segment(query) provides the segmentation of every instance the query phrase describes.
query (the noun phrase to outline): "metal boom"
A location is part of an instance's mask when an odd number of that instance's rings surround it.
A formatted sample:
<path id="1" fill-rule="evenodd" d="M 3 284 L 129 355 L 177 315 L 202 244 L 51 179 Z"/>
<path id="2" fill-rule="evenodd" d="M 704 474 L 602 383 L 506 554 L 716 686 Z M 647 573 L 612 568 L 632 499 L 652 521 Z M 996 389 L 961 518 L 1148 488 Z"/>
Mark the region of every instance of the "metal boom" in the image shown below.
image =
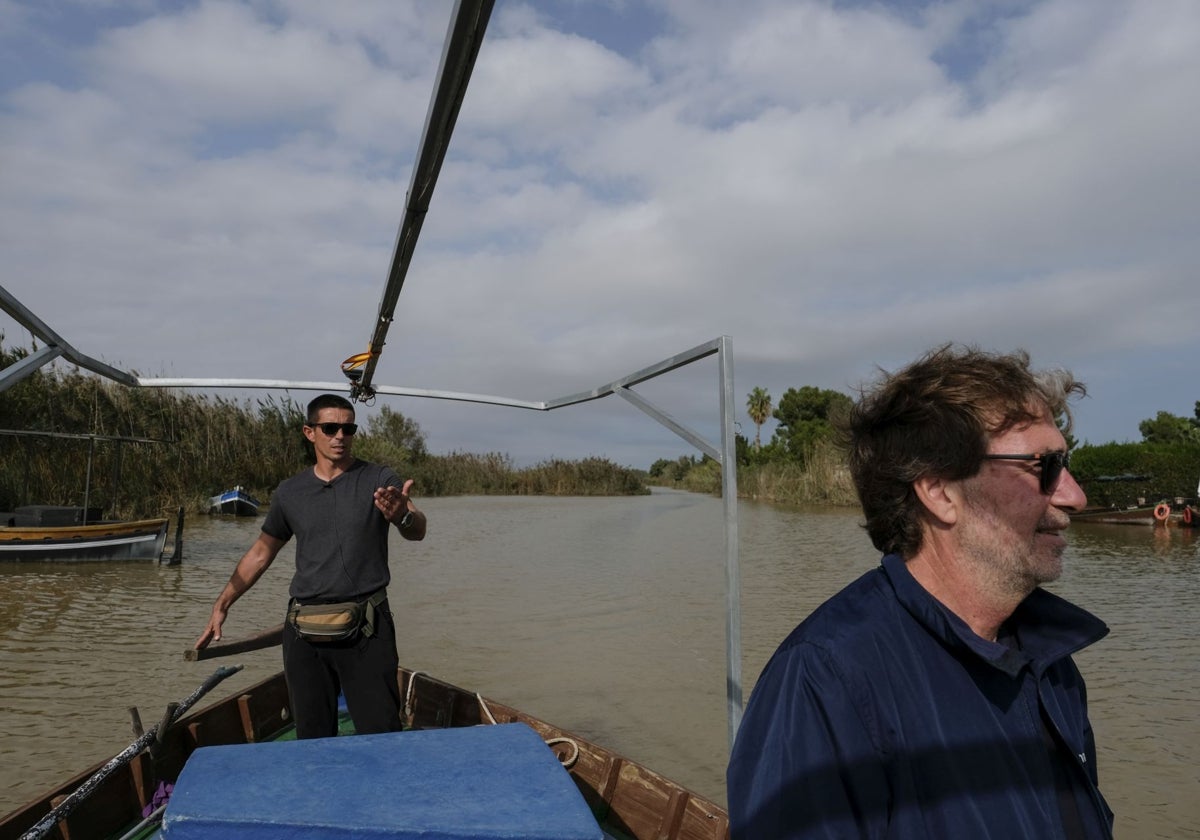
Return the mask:
<path id="1" fill-rule="evenodd" d="M 351 399 L 368 398 L 374 395 L 372 384 L 375 369 L 394 315 L 396 305 L 467 88 L 495 0 L 459 0 L 455 8 L 445 42 L 439 70 L 410 182 L 404 214 L 398 232 L 388 275 L 362 369 L 351 374 Z"/>

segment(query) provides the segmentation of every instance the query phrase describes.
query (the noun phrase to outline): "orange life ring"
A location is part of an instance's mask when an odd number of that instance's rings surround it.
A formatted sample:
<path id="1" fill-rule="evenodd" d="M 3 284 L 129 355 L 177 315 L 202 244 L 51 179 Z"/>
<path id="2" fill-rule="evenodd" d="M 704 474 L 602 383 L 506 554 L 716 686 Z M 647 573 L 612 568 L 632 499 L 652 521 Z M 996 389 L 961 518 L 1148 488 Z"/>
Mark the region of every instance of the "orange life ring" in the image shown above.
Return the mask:
<path id="1" fill-rule="evenodd" d="M 1154 510 L 1154 516 L 1157 521 L 1166 521 L 1170 515 L 1171 509 L 1167 503 L 1163 502 L 1157 505 Z"/>
<path id="2" fill-rule="evenodd" d="M 1184 508 L 1182 515 L 1182 522 L 1187 525 L 1191 525 L 1193 520 L 1193 512 L 1191 506 L 1189 505 Z"/>

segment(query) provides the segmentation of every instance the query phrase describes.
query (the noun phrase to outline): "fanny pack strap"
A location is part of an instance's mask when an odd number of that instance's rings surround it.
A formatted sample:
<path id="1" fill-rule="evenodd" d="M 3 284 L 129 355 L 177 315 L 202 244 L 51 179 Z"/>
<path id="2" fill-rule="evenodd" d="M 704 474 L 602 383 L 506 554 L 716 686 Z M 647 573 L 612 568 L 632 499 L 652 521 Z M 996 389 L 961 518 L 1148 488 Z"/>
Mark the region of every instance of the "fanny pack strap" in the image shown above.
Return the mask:
<path id="1" fill-rule="evenodd" d="M 371 595 L 367 600 L 364 612 L 363 629 L 364 636 L 371 637 L 375 636 L 376 620 L 376 610 L 387 598 L 386 586 Z"/>

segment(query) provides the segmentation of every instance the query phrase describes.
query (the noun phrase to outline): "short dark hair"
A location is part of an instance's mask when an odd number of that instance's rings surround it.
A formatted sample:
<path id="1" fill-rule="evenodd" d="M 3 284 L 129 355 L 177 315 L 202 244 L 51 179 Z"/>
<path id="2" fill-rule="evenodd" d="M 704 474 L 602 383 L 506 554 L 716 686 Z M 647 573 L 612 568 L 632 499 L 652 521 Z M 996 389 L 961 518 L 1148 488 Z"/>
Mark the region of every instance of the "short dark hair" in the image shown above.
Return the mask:
<path id="1" fill-rule="evenodd" d="M 336 394 L 326 393 L 318 396 L 309 402 L 306 411 L 306 424 L 311 425 L 318 420 L 319 413 L 322 409 L 331 408 L 348 410 L 354 413 L 354 406 L 348 399 Z"/>
<path id="2" fill-rule="evenodd" d="M 842 424 L 850 470 L 866 520 L 866 528 L 877 550 L 912 557 L 922 546 L 924 508 L 914 492 L 914 481 L 931 475 L 959 481 L 979 473 L 990 437 L 1041 418 L 1045 412 L 1068 432 L 1072 423 L 1068 399 L 1086 394 L 1085 386 L 1065 370 L 1031 371 L 1029 354 L 1022 349 L 1009 354 L 988 353 L 971 346 L 944 344 L 894 374 L 883 371 L 877 384 L 864 390 Z"/>

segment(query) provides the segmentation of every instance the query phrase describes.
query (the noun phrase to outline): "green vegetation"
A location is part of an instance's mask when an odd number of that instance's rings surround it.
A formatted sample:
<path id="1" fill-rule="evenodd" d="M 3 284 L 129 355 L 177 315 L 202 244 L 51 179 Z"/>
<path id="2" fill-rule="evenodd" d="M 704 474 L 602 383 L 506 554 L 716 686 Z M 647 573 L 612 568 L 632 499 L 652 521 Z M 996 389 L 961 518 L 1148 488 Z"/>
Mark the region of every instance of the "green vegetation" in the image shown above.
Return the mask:
<path id="1" fill-rule="evenodd" d="M 1197 483 L 1200 479 L 1200 443 L 1182 444 L 1110 443 L 1094 446 L 1085 444 L 1072 453 L 1071 472 L 1085 489 L 1090 507 L 1126 506 L 1137 504 L 1154 504 L 1162 500 L 1195 499 L 1197 495 Z"/>
<path id="2" fill-rule="evenodd" d="M 822 445 L 831 440 L 834 434 L 833 421 L 841 414 L 848 411 L 852 404 L 851 398 L 840 392 L 808 386 L 798 389 L 790 388 L 785 392 L 773 415 L 778 422 L 774 441 L 782 447 L 784 459 L 800 465 L 807 465 L 810 459 Z"/>
<path id="3" fill-rule="evenodd" d="M 0 429 L 146 438 L 156 443 L 95 441 L 88 505 L 117 518 L 162 515 L 183 506 L 189 512 L 207 511 L 208 497 L 238 483 L 263 501 L 280 481 L 312 463 L 311 446 L 301 437 L 305 406 L 288 398 L 238 401 L 168 390 L 124 387 L 80 370 L 44 367 L 7 389 L 0 400 Z M 358 433 L 355 454 L 392 466 L 401 476 L 414 478 L 421 496 L 471 494 L 631 495 L 648 493 L 644 474 L 595 457 L 578 462 L 555 460 L 518 470 L 505 455 L 454 453 L 443 456 L 430 454 L 416 422 L 385 406 Z M 0 434 L 0 511 L 26 504 L 82 505 L 87 481 L 89 441 Z M 31 351 L 5 347 L 0 333 L 0 370 L 27 357 Z"/>
<path id="4" fill-rule="evenodd" d="M 756 387 L 748 395 L 747 412 L 757 429 L 752 445 L 741 435 L 736 435 L 739 496 L 786 504 L 815 504 L 849 506 L 856 504 L 856 495 L 843 459 L 835 441 L 834 419 L 853 404 L 851 398 L 839 392 L 806 386 L 787 389 L 777 407 L 772 410 L 772 398 L 764 388 Z M 700 459 L 684 455 L 676 460 L 659 459 L 649 468 L 648 474 L 652 482 L 703 493 L 719 494 L 721 490 L 721 472 L 718 463 L 707 456 Z M 761 443 L 761 426 L 770 416 L 779 422 L 769 443 Z"/>
<path id="5" fill-rule="evenodd" d="M 116 517 L 161 515 L 180 507 L 207 510 L 207 497 L 237 482 L 261 498 L 307 456 L 299 430 L 303 411 L 290 401 L 260 400 L 253 404 L 120 386 L 79 371 L 43 368 L 6 390 L 0 400 L 1 429 L 147 438 L 160 442 L 147 444 L 96 441 L 88 504 Z M 82 505 L 87 479 L 89 441 L 0 435 L 0 511 L 24 504 Z M 0 369 L 29 355 L 24 349 L 9 350 L 0 345 Z"/>
<path id="6" fill-rule="evenodd" d="M 95 442 L 88 504 L 116 517 L 160 515 L 182 506 L 192 512 L 206 511 L 208 497 L 237 483 L 264 500 L 281 480 L 312 463 L 311 447 L 300 435 L 304 407 L 290 398 L 237 401 L 168 390 L 128 388 L 76 370 L 47 366 L 9 388 L 0 400 L 0 429 L 146 438 L 158 443 Z M 747 412 L 756 429 L 753 442 L 737 435 L 738 487 L 740 496 L 787 504 L 856 505 L 856 495 L 837 442 L 834 420 L 853 404 L 849 395 L 806 385 L 786 390 L 776 406 L 767 390 L 756 386 L 748 395 Z M 401 476 L 414 478 L 420 495 L 632 495 L 648 493 L 647 474 L 594 457 L 575 462 L 554 459 L 520 470 L 502 453 L 429 454 L 419 425 L 386 405 L 359 430 L 355 451 L 360 457 L 392 466 Z M 1072 473 L 1085 487 L 1091 504 L 1105 506 L 1195 498 L 1200 474 L 1200 400 L 1193 419 L 1161 412 L 1139 424 L 1143 442 L 1072 445 Z M 90 441 L 0 435 L 0 511 L 24 504 L 83 504 Z M 674 460 L 659 459 L 648 470 L 649 481 L 707 494 L 720 494 L 722 470 L 713 458 L 684 456 Z M 27 357 L 31 351 L 5 347 L 0 333 L 0 370 Z M 771 417 L 779 424 L 769 442 L 761 442 L 761 427 Z"/>
<path id="7" fill-rule="evenodd" d="M 747 412 L 756 429 L 753 445 L 737 435 L 738 489 L 740 496 L 787 504 L 857 505 L 857 497 L 837 441 L 834 420 L 852 405 L 851 397 L 839 392 L 808 386 L 788 389 L 772 413 L 770 393 L 757 386 L 748 395 Z M 1200 401 L 1196 403 L 1194 419 L 1162 412 L 1138 425 L 1144 441 L 1137 443 L 1078 444 L 1072 436 L 1065 436 L 1072 451 L 1072 473 L 1084 487 L 1092 506 L 1120 506 L 1178 499 L 1196 499 L 1200 477 Z M 652 481 L 698 492 L 720 493 L 720 468 L 714 460 L 683 457 L 674 461 L 659 459 L 648 470 Z M 761 427 L 769 415 L 779 422 L 773 437 L 765 445 L 761 441 Z"/>
<path id="8" fill-rule="evenodd" d="M 1195 499 L 1200 493 L 1200 404 L 1196 401 L 1194 418 L 1183 418 L 1161 410 L 1154 418 L 1142 421 L 1138 426 L 1144 440 L 1139 443 L 1109 443 L 1101 445 L 1084 445 L 1073 451 L 1071 471 L 1085 488 L 1092 506 L 1126 506 L 1136 504 L 1153 504 L 1161 500 Z"/>
<path id="9" fill-rule="evenodd" d="M 853 404 L 851 398 L 841 392 L 809 386 L 787 389 L 771 415 L 778 424 L 771 440 L 764 445 L 757 444 L 752 448 L 738 435 L 739 496 L 793 505 L 810 504 L 849 506 L 856 504 L 856 495 L 836 439 L 835 420 Z M 764 388 L 755 388 L 752 394 L 761 392 L 757 399 L 770 405 L 771 399 Z"/>
<path id="10" fill-rule="evenodd" d="M 755 449 L 761 449 L 761 427 L 772 414 L 772 402 L 769 393 L 761 387 L 756 387 L 748 394 L 747 412 L 756 429 L 755 440 Z"/>
<path id="11" fill-rule="evenodd" d="M 414 479 L 421 496 L 456 495 L 648 495 L 644 473 L 617 465 L 607 460 L 593 457 L 577 461 L 552 459 L 527 468 L 517 469 L 506 454 L 496 453 L 477 454 L 454 452 L 447 455 L 435 455 L 427 452 L 423 434 L 416 422 L 383 405 L 377 415 L 369 420 L 365 432 L 360 431 L 354 451 L 361 458 L 390 465 L 402 476 Z"/>
<path id="12" fill-rule="evenodd" d="M 1145 442 L 1155 444 L 1187 444 L 1200 445 L 1200 401 L 1196 401 L 1194 410 L 1196 415 L 1192 418 L 1185 418 L 1176 416 L 1161 410 L 1155 418 L 1142 421 L 1138 426 Z"/>

